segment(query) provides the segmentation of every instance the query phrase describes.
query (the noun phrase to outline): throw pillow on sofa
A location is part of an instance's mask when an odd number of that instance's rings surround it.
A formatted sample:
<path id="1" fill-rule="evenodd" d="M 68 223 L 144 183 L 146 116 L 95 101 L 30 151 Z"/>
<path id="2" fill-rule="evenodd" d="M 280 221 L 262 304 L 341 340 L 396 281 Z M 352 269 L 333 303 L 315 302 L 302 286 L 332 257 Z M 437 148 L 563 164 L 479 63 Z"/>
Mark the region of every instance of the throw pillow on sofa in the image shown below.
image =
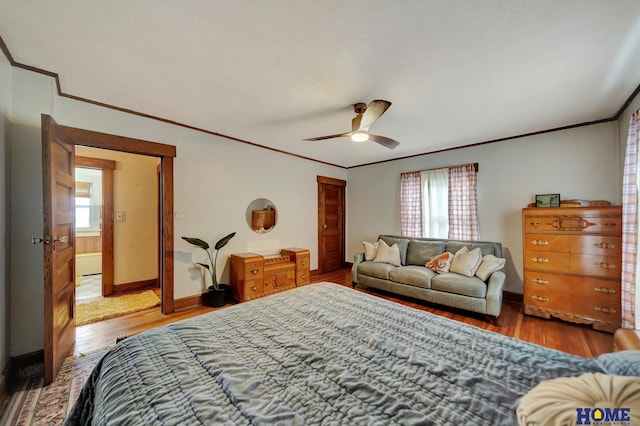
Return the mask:
<path id="1" fill-rule="evenodd" d="M 394 243 L 390 248 L 383 240 L 379 240 L 378 250 L 375 259 L 373 260 L 374 262 L 387 263 L 396 266 L 401 266 L 400 253 L 398 245 Z"/>
<path id="2" fill-rule="evenodd" d="M 365 260 L 369 261 L 374 260 L 377 254 L 379 245 L 379 241 L 372 243 L 364 241 L 362 243 L 364 247 Z"/>
<path id="3" fill-rule="evenodd" d="M 470 252 L 466 246 L 456 252 L 449 271 L 469 277 L 473 277 L 481 264 L 482 256 L 480 248 L 476 248 Z"/>
<path id="4" fill-rule="evenodd" d="M 475 274 L 476 276 L 485 282 L 492 273 L 502 269 L 505 265 L 507 259 L 497 257 L 489 254 L 484 256 L 480 265 L 478 269 Z"/>
<path id="5" fill-rule="evenodd" d="M 446 252 L 435 257 L 424 265 L 429 269 L 433 270 L 435 272 L 440 273 L 444 273 L 449 272 L 450 267 L 454 256 L 452 253 Z"/>

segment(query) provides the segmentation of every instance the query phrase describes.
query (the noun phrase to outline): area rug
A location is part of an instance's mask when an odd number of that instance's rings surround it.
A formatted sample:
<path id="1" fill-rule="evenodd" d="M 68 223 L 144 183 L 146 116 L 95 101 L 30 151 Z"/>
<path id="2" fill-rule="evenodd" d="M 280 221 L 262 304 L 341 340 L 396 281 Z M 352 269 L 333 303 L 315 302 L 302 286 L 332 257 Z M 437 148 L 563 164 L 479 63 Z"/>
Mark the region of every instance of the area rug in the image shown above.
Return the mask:
<path id="1" fill-rule="evenodd" d="M 76 304 L 76 325 L 81 325 L 99 321 L 151 308 L 160 305 L 160 300 L 153 290 L 147 290 L 139 292 L 134 292 L 106 297 L 91 301 Z"/>
<path id="2" fill-rule="evenodd" d="M 5 411 L 0 417 L 0 424 L 10 426 L 61 425 L 75 402 L 86 380 L 97 363 L 108 350 L 103 349 L 87 355 L 67 358 L 54 382 L 43 388 L 43 375 L 39 374 L 23 379 L 11 395 Z"/>

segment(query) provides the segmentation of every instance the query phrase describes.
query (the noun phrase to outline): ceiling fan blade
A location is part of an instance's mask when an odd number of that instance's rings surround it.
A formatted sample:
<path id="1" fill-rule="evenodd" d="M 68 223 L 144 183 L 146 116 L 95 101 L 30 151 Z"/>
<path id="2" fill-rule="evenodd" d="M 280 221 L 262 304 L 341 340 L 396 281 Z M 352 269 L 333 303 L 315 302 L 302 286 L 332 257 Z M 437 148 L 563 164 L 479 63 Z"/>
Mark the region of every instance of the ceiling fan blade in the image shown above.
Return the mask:
<path id="1" fill-rule="evenodd" d="M 305 141 L 314 141 L 330 139 L 335 138 L 343 137 L 347 137 L 351 136 L 351 132 L 346 132 L 348 133 L 344 133 L 332 135 L 323 136 L 311 138 L 303 139 Z"/>
<path id="2" fill-rule="evenodd" d="M 369 127 L 391 106 L 391 102 L 383 100 L 374 100 L 368 106 L 363 114 L 360 124 L 359 130 L 364 131 L 368 131 Z"/>
<path id="3" fill-rule="evenodd" d="M 384 136 L 369 134 L 369 140 L 373 141 L 382 145 L 388 148 L 393 149 L 399 145 L 400 143 L 397 141 L 393 139 Z"/>

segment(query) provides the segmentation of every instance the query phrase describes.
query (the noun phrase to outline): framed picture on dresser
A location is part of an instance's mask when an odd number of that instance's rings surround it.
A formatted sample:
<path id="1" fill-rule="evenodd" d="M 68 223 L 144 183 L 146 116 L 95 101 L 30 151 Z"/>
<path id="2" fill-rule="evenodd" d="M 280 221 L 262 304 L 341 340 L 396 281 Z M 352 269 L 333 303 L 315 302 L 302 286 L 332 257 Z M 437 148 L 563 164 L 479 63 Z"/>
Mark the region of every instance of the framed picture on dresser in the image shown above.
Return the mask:
<path id="1" fill-rule="evenodd" d="M 540 194 L 536 196 L 536 207 L 560 207 L 560 194 Z"/>

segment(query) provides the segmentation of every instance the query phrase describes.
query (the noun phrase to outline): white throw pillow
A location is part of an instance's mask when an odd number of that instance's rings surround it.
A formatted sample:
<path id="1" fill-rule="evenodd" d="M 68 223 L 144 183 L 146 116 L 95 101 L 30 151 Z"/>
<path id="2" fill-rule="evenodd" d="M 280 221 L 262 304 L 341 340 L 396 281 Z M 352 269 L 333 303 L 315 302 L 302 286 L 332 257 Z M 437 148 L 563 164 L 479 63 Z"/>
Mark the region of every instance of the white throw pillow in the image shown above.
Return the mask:
<path id="1" fill-rule="evenodd" d="M 390 248 L 383 240 L 379 240 L 378 250 L 374 262 L 378 262 L 391 264 L 397 266 L 401 266 L 399 246 L 395 242 Z"/>
<path id="2" fill-rule="evenodd" d="M 488 254 L 483 257 L 480 265 L 478 269 L 475 274 L 476 276 L 484 281 L 486 281 L 493 272 L 498 271 L 504 268 L 507 259 L 502 258 L 498 258 L 494 255 Z"/>
<path id="3" fill-rule="evenodd" d="M 364 247 L 365 260 L 369 261 L 374 260 L 377 254 L 379 245 L 379 241 L 372 243 L 364 241 L 362 243 Z"/>
<path id="4" fill-rule="evenodd" d="M 450 268 L 450 272 L 458 273 L 459 274 L 470 277 L 474 276 L 482 260 L 480 248 L 476 248 L 470 252 L 466 246 L 456 252 Z"/>

